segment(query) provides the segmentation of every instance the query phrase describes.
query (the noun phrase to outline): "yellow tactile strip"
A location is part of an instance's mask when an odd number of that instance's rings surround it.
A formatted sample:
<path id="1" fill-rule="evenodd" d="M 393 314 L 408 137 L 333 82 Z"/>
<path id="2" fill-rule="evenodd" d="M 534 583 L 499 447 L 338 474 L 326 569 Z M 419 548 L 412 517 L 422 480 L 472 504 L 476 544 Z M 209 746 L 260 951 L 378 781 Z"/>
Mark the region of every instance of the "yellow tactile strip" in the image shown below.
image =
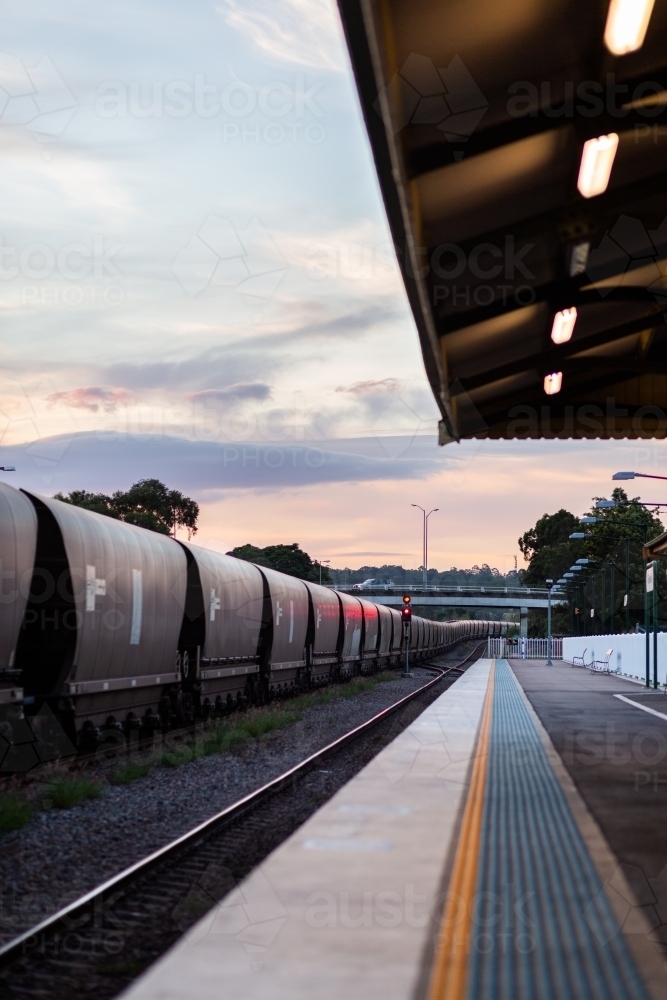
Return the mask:
<path id="1" fill-rule="evenodd" d="M 469 792 L 463 818 L 445 907 L 442 919 L 434 966 L 428 996 L 430 1000 L 465 1000 L 468 971 L 468 943 L 470 939 L 473 909 L 473 899 L 476 888 L 480 851 L 493 707 L 495 660 L 491 668 L 480 727 Z"/>

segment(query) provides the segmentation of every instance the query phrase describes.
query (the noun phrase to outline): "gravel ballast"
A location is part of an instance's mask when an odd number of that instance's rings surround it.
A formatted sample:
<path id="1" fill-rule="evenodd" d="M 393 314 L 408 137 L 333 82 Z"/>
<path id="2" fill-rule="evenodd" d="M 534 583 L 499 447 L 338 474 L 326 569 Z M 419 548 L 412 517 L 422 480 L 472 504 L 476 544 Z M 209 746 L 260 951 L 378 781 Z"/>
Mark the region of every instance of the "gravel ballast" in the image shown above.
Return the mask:
<path id="1" fill-rule="evenodd" d="M 113 875 L 146 856 L 280 774 L 419 687 L 433 676 L 427 668 L 416 668 L 412 678 L 397 677 L 377 683 L 371 690 L 301 709 L 299 719 L 265 737 L 176 767 L 154 766 L 148 775 L 120 787 L 104 782 L 100 796 L 69 809 L 40 811 L 24 828 L 0 837 L 0 941 L 11 939 Z M 446 662 L 462 661 L 471 647 L 467 645 L 449 654 Z M 289 700 L 279 707 L 290 712 Z"/>

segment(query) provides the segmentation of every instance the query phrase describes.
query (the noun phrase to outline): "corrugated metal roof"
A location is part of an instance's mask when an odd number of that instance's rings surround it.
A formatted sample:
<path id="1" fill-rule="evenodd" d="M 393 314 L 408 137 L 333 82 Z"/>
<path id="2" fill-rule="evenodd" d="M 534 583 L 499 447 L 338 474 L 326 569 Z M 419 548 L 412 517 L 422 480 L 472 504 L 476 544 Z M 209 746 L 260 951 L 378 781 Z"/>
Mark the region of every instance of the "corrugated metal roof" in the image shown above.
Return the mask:
<path id="1" fill-rule="evenodd" d="M 666 279 L 667 235 L 667 7 L 656 4 L 642 48 L 617 58 L 603 45 L 608 4 L 529 0 L 502 5 L 486 0 L 338 0 L 391 231 L 420 338 L 428 378 L 442 414 L 441 442 L 468 436 L 589 438 L 664 437 L 667 426 Z M 598 196 L 582 196 L 580 171 L 585 142 L 608 134 L 620 137 L 607 188 Z M 555 314 L 574 307 L 577 313 L 572 339 L 556 344 L 551 338 Z M 545 378 L 561 373 L 548 387 L 560 390 L 547 395 Z"/>

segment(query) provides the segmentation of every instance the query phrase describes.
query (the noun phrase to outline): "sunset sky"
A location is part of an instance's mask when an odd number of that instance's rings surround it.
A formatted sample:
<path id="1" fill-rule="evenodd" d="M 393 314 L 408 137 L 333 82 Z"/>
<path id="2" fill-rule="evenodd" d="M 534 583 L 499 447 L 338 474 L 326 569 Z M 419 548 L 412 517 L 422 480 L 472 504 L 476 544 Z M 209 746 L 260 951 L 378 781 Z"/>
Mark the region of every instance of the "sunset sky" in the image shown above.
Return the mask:
<path id="1" fill-rule="evenodd" d="M 664 445 L 650 442 L 474 442 L 436 447 L 437 411 L 424 375 L 417 337 L 399 276 L 335 8 L 326 0 L 193 0 L 188 4 L 135 0 L 97 8 L 76 0 L 59 4 L 25 0 L 4 3 L 0 80 L 0 145 L 3 153 L 0 276 L 1 355 L 0 462 L 18 466 L 4 481 L 48 494 L 76 488 L 111 492 L 153 475 L 194 497 L 202 505 L 199 542 L 224 551 L 240 543 L 298 542 L 313 555 L 340 567 L 392 561 L 415 567 L 421 560 L 421 516 L 409 503 L 441 508 L 431 519 L 430 564 L 442 568 L 488 562 L 504 571 L 514 566 L 518 538 L 541 514 L 564 506 L 583 513 L 593 496 L 611 492 L 610 474 L 624 468 L 665 474 Z M 658 488 L 636 490 L 647 500 L 665 499 Z"/>

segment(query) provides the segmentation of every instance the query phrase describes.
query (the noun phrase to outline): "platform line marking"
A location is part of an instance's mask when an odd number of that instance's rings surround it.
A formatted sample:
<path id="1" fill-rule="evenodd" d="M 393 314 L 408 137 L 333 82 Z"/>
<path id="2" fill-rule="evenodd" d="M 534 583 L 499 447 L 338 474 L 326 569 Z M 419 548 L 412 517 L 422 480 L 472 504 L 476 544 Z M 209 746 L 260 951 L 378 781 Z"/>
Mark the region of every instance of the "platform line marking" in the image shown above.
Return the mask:
<path id="1" fill-rule="evenodd" d="M 473 913 L 473 900 L 476 888 L 488 767 L 488 759 L 493 707 L 495 659 L 491 665 L 468 797 L 461 826 L 452 874 L 447 894 L 447 901 L 441 922 L 439 939 L 428 1000 L 465 1000 L 468 972 L 468 949 Z"/>
<path id="2" fill-rule="evenodd" d="M 658 711 L 647 706 L 641 705 L 624 696 L 619 694 L 615 694 L 614 697 L 634 707 L 667 721 L 667 714 Z"/>

